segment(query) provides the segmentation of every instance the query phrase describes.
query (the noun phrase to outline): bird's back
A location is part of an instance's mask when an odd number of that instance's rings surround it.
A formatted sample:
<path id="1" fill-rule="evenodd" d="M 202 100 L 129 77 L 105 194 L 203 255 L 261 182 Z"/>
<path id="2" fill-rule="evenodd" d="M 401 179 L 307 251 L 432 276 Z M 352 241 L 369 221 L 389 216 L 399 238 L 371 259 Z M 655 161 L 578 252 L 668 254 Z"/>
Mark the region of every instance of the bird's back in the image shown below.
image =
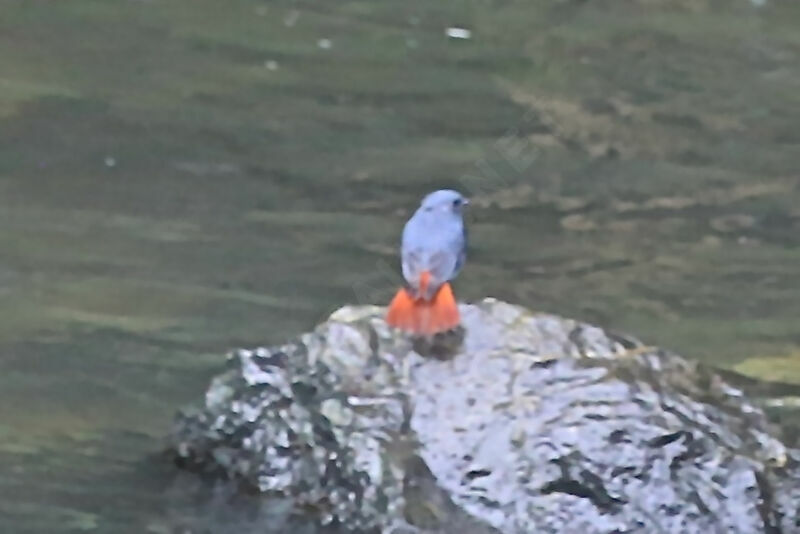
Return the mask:
<path id="1" fill-rule="evenodd" d="M 463 263 L 465 247 L 465 236 L 463 223 L 460 217 L 447 216 L 441 213 L 419 210 L 407 223 L 404 229 L 402 239 L 402 254 L 404 274 L 409 273 L 412 278 L 421 271 L 430 271 L 434 278 L 439 283 L 450 280 L 456 276 Z M 406 277 L 411 284 L 415 281 Z"/>

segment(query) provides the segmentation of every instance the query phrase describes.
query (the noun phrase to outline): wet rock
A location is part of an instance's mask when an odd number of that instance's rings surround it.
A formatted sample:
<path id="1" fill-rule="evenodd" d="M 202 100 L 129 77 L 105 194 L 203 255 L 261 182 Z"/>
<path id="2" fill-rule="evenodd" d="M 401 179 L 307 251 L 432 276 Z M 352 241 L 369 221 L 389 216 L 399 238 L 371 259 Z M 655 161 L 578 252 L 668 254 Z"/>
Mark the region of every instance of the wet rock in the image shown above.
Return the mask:
<path id="1" fill-rule="evenodd" d="M 462 305 L 463 330 L 428 343 L 418 343 L 386 327 L 379 307 L 343 307 L 316 329 L 285 346 L 233 353 L 228 370 L 213 380 L 203 404 L 178 415 L 172 438 L 174 455 L 181 465 L 291 503 L 292 510 L 356 532 L 435 533 L 708 533 L 712 532 L 799 533 L 800 475 L 798 451 L 783 446 L 760 410 L 714 372 L 672 354 L 586 324 L 487 299 L 475 305 Z"/>

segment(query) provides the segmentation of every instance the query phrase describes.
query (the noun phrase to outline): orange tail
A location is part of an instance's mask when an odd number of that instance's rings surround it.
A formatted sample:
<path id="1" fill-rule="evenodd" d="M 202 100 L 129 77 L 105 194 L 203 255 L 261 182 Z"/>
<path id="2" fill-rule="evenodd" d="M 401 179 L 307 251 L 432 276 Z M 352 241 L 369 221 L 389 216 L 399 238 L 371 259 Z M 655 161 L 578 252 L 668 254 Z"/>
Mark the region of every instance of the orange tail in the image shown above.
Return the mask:
<path id="1" fill-rule="evenodd" d="M 429 302 L 421 297 L 415 298 L 404 288 L 400 289 L 390 304 L 386 319 L 388 325 L 419 335 L 431 335 L 449 330 L 459 325 L 460 316 L 453 292 L 449 283 L 444 283 Z"/>

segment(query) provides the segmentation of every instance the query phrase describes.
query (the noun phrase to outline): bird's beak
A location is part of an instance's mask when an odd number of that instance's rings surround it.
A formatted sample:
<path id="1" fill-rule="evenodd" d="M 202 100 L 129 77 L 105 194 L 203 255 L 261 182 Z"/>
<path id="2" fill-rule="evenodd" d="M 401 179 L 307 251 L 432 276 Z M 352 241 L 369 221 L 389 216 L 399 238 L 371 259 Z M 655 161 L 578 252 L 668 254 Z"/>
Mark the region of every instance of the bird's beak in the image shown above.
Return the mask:
<path id="1" fill-rule="evenodd" d="M 466 207 L 470 205 L 470 203 L 469 199 L 465 198 L 463 198 L 462 200 L 462 204 L 465 208 Z"/>

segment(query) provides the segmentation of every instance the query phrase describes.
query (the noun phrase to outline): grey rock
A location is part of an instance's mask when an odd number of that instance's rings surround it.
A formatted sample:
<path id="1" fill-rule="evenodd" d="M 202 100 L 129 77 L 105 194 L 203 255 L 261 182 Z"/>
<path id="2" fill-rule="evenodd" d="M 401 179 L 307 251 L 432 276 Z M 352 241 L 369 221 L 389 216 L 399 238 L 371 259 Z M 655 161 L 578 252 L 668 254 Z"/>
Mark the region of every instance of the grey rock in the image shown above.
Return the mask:
<path id="1" fill-rule="evenodd" d="M 172 451 L 180 465 L 290 503 L 291 511 L 355 532 L 487 533 L 800 533 L 800 453 L 783 445 L 761 410 L 711 370 L 664 351 L 577 321 L 533 312 L 489 298 L 475 305 L 461 305 L 463 330 L 425 343 L 387 328 L 381 307 L 344 307 L 319 327 L 286 346 L 238 351 L 229 358 L 229 368 L 212 382 L 202 405 L 179 413 L 172 433 Z"/>

